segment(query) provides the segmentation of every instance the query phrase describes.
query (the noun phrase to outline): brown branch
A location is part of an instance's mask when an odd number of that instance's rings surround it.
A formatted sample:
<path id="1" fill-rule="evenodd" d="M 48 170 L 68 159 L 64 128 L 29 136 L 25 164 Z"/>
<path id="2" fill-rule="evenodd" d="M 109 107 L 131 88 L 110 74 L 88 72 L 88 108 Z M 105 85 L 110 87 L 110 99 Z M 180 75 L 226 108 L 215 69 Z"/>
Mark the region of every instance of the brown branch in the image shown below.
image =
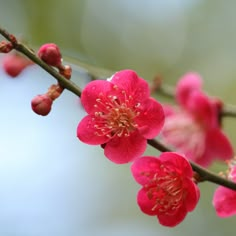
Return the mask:
<path id="1" fill-rule="evenodd" d="M 38 57 L 37 56 L 33 51 L 28 48 L 23 44 L 19 42 L 18 41 L 14 36 L 10 34 L 5 30 L 0 27 L 0 34 L 1 34 L 8 40 L 12 43 L 14 49 L 20 52 L 26 56 L 34 62 L 41 67 L 55 78 L 63 88 L 65 88 L 75 94 L 79 96 L 81 96 L 81 90 L 76 84 L 71 81 L 66 79 L 52 67 L 48 65 Z"/>
<path id="2" fill-rule="evenodd" d="M 222 110 L 220 116 L 221 114 L 222 119 L 224 117 L 232 117 L 236 118 L 236 107 L 232 105 L 225 104 Z"/>
<path id="3" fill-rule="evenodd" d="M 5 30 L 0 27 L 0 34 L 4 36 L 5 38 L 11 42 L 14 48 L 15 49 L 23 54 L 41 67 L 50 74 L 59 82 L 61 86 L 78 96 L 81 96 L 81 89 L 75 84 L 69 80 L 68 80 L 62 76 L 53 68 L 49 66 L 37 57 L 34 52 L 18 41 L 14 36 L 10 34 Z M 201 181 L 207 181 L 218 184 L 224 186 L 233 190 L 236 190 L 236 183 L 232 182 L 213 173 L 204 168 L 203 168 L 196 164 L 190 161 L 190 163 L 194 171 L 195 171 L 199 174 L 200 180 Z M 152 139 L 154 140 L 148 140 L 148 144 L 150 145 L 161 152 L 172 151 L 172 150 L 166 147 L 156 140 Z"/>

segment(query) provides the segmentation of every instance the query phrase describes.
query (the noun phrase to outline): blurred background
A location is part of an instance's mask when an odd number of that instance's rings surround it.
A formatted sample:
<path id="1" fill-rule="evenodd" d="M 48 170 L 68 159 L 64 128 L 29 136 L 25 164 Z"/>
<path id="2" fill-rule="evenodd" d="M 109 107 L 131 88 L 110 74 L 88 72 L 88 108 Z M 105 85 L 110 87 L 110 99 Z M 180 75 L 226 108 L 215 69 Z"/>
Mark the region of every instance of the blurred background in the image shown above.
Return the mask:
<path id="1" fill-rule="evenodd" d="M 78 236 L 82 235 L 95 236 L 134 236 L 207 235 L 212 236 L 235 235 L 235 225 L 236 217 L 221 219 L 216 216 L 211 203 L 215 185 L 206 183 L 201 184 L 201 199 L 196 209 L 178 226 L 172 229 L 163 227 L 158 223 L 156 218 L 144 215 L 136 204 L 136 194 L 139 188 L 132 178 L 127 165 L 117 166 L 106 159 L 99 147 L 87 146 L 76 139 L 76 126 L 84 114 L 77 98 L 67 90 L 54 104 L 51 113 L 45 117 L 39 117 L 31 111 L 30 102 L 35 95 L 44 93 L 51 84 L 56 82 L 48 74 L 36 66 L 26 69 L 17 79 L 11 79 L 0 68 L 0 102 L 2 109 L 0 120 L 0 236 Z M 135 70 L 141 76 L 151 82 L 156 73 L 161 75 L 167 84 L 174 85 L 179 78 L 188 71 L 196 71 L 203 76 L 205 90 L 211 95 L 221 97 L 226 103 L 235 104 L 236 74 L 236 17 L 235 13 L 236 1 L 206 0 L 83 0 L 43 0 L 39 1 L 23 0 L 0 0 L 0 25 L 24 40 L 35 49 L 44 43 L 51 42 L 58 44 L 68 62 L 74 69 L 72 80 L 83 87 L 89 79 L 86 74 L 77 64 L 82 61 L 97 67 L 115 71 L 128 68 Z M 224 130 L 235 144 L 236 121 L 227 117 L 224 121 Z M 218 171 L 225 166 L 213 165 L 211 170 Z M 146 153 L 153 154 L 157 152 L 149 148 Z M 165 103 L 165 98 L 159 98 Z"/>

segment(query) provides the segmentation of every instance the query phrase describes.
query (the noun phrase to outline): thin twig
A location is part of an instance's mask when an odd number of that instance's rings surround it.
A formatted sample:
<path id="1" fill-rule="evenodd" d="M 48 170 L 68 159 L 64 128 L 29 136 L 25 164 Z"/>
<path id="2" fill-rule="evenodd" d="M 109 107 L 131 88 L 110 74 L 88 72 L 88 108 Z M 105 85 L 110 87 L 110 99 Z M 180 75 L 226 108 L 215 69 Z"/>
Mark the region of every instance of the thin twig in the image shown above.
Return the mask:
<path id="1" fill-rule="evenodd" d="M 33 51 L 28 48 L 23 44 L 19 42 L 18 41 L 14 36 L 10 34 L 5 30 L 0 27 L 0 34 L 1 34 L 8 40 L 13 44 L 14 49 L 20 52 L 26 56 L 34 62 L 41 67 L 55 78 L 63 88 L 65 88 L 75 94 L 79 96 L 81 96 L 81 90 L 76 84 L 71 81 L 66 79 L 52 67 L 48 65 L 38 57 L 37 56 Z"/>
<path id="2" fill-rule="evenodd" d="M 222 110 L 220 115 L 222 116 L 220 117 L 232 117 L 236 118 L 236 107 L 232 105 L 226 104 L 225 104 Z"/>

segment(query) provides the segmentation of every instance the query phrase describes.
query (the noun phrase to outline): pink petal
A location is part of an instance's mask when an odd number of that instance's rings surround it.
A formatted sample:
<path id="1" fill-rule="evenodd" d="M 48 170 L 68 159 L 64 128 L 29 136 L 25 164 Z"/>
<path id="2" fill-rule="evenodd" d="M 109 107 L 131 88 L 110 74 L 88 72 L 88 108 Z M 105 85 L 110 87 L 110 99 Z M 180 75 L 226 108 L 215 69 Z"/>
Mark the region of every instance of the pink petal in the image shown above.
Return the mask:
<path id="1" fill-rule="evenodd" d="M 204 124 L 208 127 L 219 127 L 218 116 L 219 115 L 217 112 L 216 108 L 215 103 L 213 103 L 209 97 L 203 93 L 199 91 L 194 91 L 189 97 L 187 102 L 186 103 L 186 109 L 193 114 L 198 119 Z"/>
<path id="2" fill-rule="evenodd" d="M 96 99 L 98 99 L 100 94 L 101 95 L 107 96 L 108 93 L 111 93 L 112 89 L 112 84 L 109 82 L 105 80 L 96 80 L 87 84 L 85 88 L 83 90 L 81 96 L 81 102 L 86 112 L 90 114 L 95 112 L 97 110 L 94 106 L 96 103 Z"/>
<path id="3" fill-rule="evenodd" d="M 134 71 L 130 70 L 121 70 L 123 71 L 116 72 L 113 76 L 111 80 L 111 83 L 116 85 L 121 89 L 126 91 L 127 95 L 129 95 L 131 96 L 138 102 L 142 101 L 150 97 L 150 90 L 147 81 L 139 77 L 138 76 Z"/>
<path id="4" fill-rule="evenodd" d="M 209 155 L 213 155 L 214 158 L 218 158 L 222 160 L 226 160 L 232 158 L 233 156 L 233 149 L 229 140 L 222 132 L 220 129 L 212 129 L 207 133 L 206 140 L 206 147 L 209 154 Z"/>
<path id="5" fill-rule="evenodd" d="M 176 112 L 176 108 L 173 106 L 168 104 L 164 104 L 164 106 L 162 103 L 162 107 L 164 111 L 165 117 L 172 115 L 174 115 Z"/>
<path id="6" fill-rule="evenodd" d="M 105 156 L 113 162 L 118 164 L 122 164 L 130 162 L 139 157 L 143 154 L 145 150 L 147 145 L 147 141 L 137 132 L 133 132 L 127 137 L 115 137 L 107 143 L 104 150 Z"/>
<path id="7" fill-rule="evenodd" d="M 202 85 L 202 80 L 200 76 L 196 73 L 188 73 L 184 75 L 179 81 L 176 88 L 176 98 L 179 103 L 180 104 L 184 106 L 185 106 L 186 102 L 188 102 L 188 98 L 189 96 L 193 91 L 200 90 Z"/>
<path id="8" fill-rule="evenodd" d="M 207 148 L 201 157 L 197 158 L 198 159 L 194 159 L 192 160 L 203 167 L 209 167 L 212 163 L 213 162 L 215 157 L 214 156 L 210 150 L 209 152 L 209 148 Z"/>
<path id="9" fill-rule="evenodd" d="M 185 188 L 186 196 L 185 200 L 184 201 L 185 207 L 187 210 L 188 211 L 193 211 L 195 208 L 199 200 L 200 196 L 200 191 L 196 184 L 191 180 L 193 179 L 187 179 L 187 177 L 184 181 L 184 185 L 183 188 Z"/>
<path id="10" fill-rule="evenodd" d="M 230 173 L 230 179 L 235 182 L 236 182 L 236 166 L 234 165 L 231 170 Z"/>
<path id="11" fill-rule="evenodd" d="M 136 119 L 136 123 L 137 123 L 139 127 L 139 131 L 145 138 L 150 139 L 156 137 L 162 128 L 164 124 L 164 112 L 162 107 L 160 103 L 159 103 L 155 100 L 151 98 L 150 98 L 144 103 L 142 103 L 142 106 L 140 110 L 140 114 Z"/>
<path id="12" fill-rule="evenodd" d="M 206 135 L 206 142 L 205 146 L 206 148 L 203 155 L 199 158 L 196 161 L 196 163 L 204 167 L 208 167 L 214 160 L 219 159 L 224 161 L 232 158 L 234 154 L 234 152 L 231 144 L 230 141 L 223 133 L 220 129 L 215 128 L 208 131 Z"/>
<path id="13" fill-rule="evenodd" d="M 236 214 L 236 191 L 231 190 L 221 186 L 217 188 L 214 194 L 213 201 L 213 205 L 215 208 L 216 212 L 218 216 L 223 218 L 225 217 L 229 217 Z"/>
<path id="14" fill-rule="evenodd" d="M 173 166 L 173 170 L 174 168 L 180 175 L 181 173 L 186 177 L 192 178 L 193 174 L 192 168 L 190 164 L 185 157 L 182 156 L 177 153 L 173 152 L 164 152 L 160 155 L 159 160 L 165 165 Z"/>
<path id="15" fill-rule="evenodd" d="M 145 156 L 134 161 L 134 162 L 131 167 L 131 171 L 135 179 L 139 184 L 144 185 L 148 183 L 152 179 L 159 169 L 161 164 L 159 159 L 154 157 L 149 156 Z"/>
<path id="16" fill-rule="evenodd" d="M 140 208 L 140 210 L 146 214 L 153 216 L 158 214 L 158 208 L 155 208 L 156 203 L 156 199 L 154 198 L 150 199 L 149 200 L 147 191 L 143 188 L 140 190 L 139 191 L 137 197 L 137 202 Z"/>
<path id="17" fill-rule="evenodd" d="M 182 206 L 182 207 L 178 209 L 179 210 L 175 212 L 177 213 L 173 215 L 165 214 L 161 214 L 157 215 L 157 217 L 159 221 L 160 224 L 164 226 L 173 227 L 177 225 L 183 221 L 187 214 L 187 212 L 184 206 Z"/>
<path id="18" fill-rule="evenodd" d="M 77 137 L 83 142 L 88 144 L 95 145 L 106 143 L 109 139 L 109 138 L 105 136 L 99 136 L 94 134 L 98 131 L 94 128 L 94 121 L 93 121 L 91 116 L 89 115 L 87 116 L 85 116 L 80 122 L 77 128 Z"/>

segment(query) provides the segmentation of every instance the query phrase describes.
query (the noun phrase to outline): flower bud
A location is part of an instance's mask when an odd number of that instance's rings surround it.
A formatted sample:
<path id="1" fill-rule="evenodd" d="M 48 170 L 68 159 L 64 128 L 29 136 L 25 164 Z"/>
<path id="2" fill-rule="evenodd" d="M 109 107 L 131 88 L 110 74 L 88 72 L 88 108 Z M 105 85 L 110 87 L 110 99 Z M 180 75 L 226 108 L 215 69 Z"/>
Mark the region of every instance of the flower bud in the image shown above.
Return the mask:
<path id="1" fill-rule="evenodd" d="M 11 42 L 3 41 L 1 41 L 0 44 L 0 53 L 6 53 L 10 52 L 13 48 L 13 46 Z"/>
<path id="2" fill-rule="evenodd" d="M 48 115 L 51 109 L 52 104 L 53 102 L 51 98 L 48 95 L 44 94 L 42 95 L 38 95 L 32 99 L 31 104 L 32 109 L 36 114 L 44 116 Z"/>
<path id="3" fill-rule="evenodd" d="M 61 55 L 59 48 L 56 44 L 50 43 L 49 43 L 41 46 L 38 52 L 38 57 L 46 63 L 51 66 L 57 67 L 61 65 L 62 58 Z"/>
<path id="4" fill-rule="evenodd" d="M 8 54 L 3 58 L 2 65 L 4 70 L 9 76 L 13 77 L 13 78 L 17 76 L 28 66 L 32 64 L 33 64 L 33 62 L 26 58 L 18 54 Z"/>

